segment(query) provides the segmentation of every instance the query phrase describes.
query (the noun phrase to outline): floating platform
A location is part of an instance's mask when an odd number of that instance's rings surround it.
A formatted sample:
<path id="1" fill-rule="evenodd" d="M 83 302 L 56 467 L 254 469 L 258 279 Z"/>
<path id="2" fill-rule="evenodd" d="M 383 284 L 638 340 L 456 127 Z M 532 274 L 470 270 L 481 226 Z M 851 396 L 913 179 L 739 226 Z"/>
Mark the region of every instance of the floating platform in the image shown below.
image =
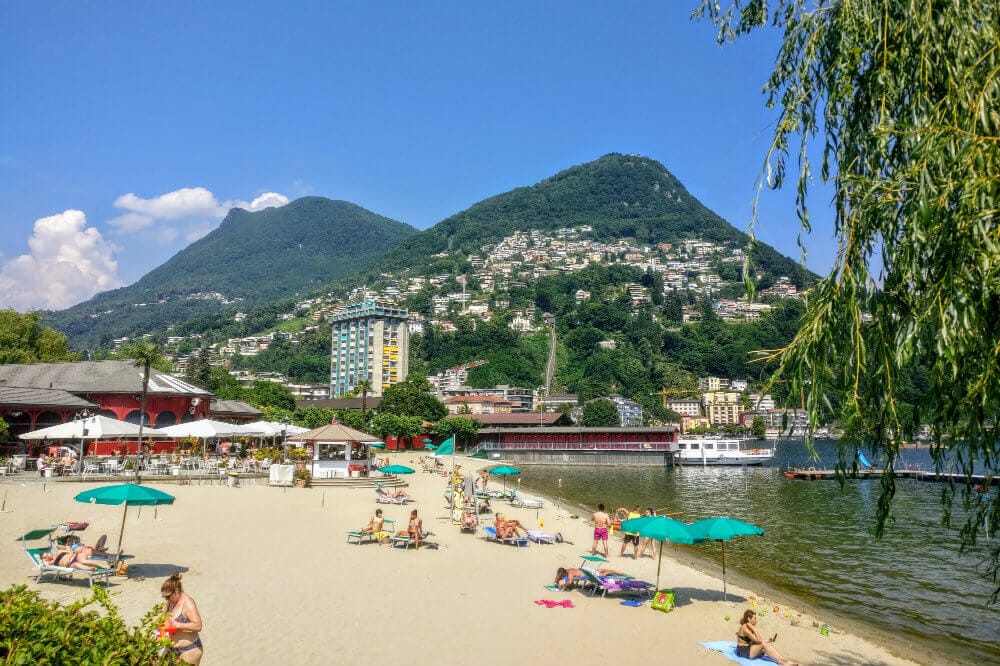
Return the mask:
<path id="1" fill-rule="evenodd" d="M 908 479 L 926 482 L 951 482 L 964 484 L 966 479 L 965 475 L 954 473 L 940 473 L 933 471 L 904 469 L 894 471 L 893 476 L 897 479 Z M 837 476 L 837 471 L 833 469 L 794 468 L 783 470 L 784 476 L 789 479 L 798 480 L 835 480 Z M 846 472 L 846 479 L 863 479 L 878 478 L 883 475 L 884 470 L 878 469 L 864 470 L 860 469 L 856 471 L 850 470 Z M 972 475 L 971 480 L 974 485 L 987 485 L 1000 486 L 1000 478 L 990 478 L 985 475 Z"/>

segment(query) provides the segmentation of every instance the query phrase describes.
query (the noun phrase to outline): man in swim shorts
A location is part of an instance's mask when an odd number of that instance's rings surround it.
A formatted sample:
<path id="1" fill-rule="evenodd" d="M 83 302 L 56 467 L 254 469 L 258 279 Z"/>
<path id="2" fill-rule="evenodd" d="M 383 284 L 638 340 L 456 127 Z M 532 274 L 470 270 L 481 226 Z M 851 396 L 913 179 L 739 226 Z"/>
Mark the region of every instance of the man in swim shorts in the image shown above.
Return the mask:
<path id="1" fill-rule="evenodd" d="M 598 542 L 603 542 L 604 557 L 608 557 L 608 544 L 609 528 L 611 524 L 611 520 L 606 512 L 603 504 L 599 504 L 597 511 L 592 514 L 592 519 L 594 523 L 594 542 L 592 548 L 591 555 L 595 555 L 597 550 Z"/>
<path id="2" fill-rule="evenodd" d="M 638 559 L 638 552 L 640 540 L 640 536 L 636 533 L 625 532 L 624 537 L 620 551 L 620 557 L 624 557 L 625 548 L 629 543 L 633 543 L 633 559 Z M 641 517 L 639 506 L 637 504 L 628 514 L 626 520 L 629 520 Z"/>

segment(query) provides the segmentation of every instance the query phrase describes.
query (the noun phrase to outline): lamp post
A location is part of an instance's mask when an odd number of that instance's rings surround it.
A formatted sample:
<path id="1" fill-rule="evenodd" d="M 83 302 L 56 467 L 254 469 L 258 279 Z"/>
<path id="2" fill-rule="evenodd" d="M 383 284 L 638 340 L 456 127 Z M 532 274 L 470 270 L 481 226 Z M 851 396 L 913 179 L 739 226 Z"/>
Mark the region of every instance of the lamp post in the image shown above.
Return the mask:
<path id="1" fill-rule="evenodd" d="M 81 477 L 82 475 L 82 470 L 83 460 L 85 453 L 84 449 L 86 436 L 88 435 L 88 429 L 86 425 L 86 419 L 93 415 L 85 408 L 74 415 L 74 421 L 84 421 L 81 434 L 80 445 L 80 454 L 79 459 L 81 467 Z"/>

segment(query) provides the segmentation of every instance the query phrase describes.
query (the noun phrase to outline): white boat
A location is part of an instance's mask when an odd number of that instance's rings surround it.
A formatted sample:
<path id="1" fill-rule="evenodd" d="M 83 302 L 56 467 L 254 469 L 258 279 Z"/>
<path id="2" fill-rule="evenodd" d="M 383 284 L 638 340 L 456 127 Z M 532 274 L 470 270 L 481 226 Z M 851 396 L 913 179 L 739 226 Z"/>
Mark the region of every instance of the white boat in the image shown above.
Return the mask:
<path id="1" fill-rule="evenodd" d="M 718 466 L 722 465 L 733 466 L 747 466 L 760 465 L 774 458 L 774 448 L 764 448 L 757 446 L 757 440 L 698 438 L 700 439 L 680 439 L 678 443 L 679 453 L 678 460 L 679 464 L 688 465 Z"/>

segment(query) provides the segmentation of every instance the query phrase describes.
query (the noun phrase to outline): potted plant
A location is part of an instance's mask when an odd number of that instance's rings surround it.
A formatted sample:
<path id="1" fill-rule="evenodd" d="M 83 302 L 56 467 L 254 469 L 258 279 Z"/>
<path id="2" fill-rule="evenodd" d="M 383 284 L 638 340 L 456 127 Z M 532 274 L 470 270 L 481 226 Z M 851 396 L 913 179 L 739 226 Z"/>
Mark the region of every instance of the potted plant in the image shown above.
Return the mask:
<path id="1" fill-rule="evenodd" d="M 298 488 L 306 488 L 311 480 L 311 474 L 308 470 L 302 469 L 297 469 L 294 473 L 294 485 Z"/>
<path id="2" fill-rule="evenodd" d="M 297 471 L 305 469 L 305 461 L 312 457 L 305 447 L 296 447 L 288 450 L 288 457 L 295 462 Z"/>

